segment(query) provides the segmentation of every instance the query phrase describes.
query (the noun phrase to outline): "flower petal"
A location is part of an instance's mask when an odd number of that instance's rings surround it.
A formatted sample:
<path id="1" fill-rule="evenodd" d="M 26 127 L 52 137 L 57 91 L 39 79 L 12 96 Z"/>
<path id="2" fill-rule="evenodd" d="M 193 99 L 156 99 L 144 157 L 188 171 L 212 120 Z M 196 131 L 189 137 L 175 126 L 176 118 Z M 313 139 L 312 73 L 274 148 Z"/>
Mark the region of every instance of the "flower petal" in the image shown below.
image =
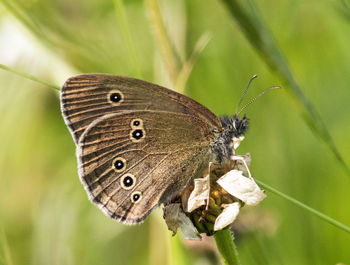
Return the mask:
<path id="1" fill-rule="evenodd" d="M 191 193 L 187 203 L 187 212 L 191 212 L 196 209 L 203 205 L 206 205 L 209 198 L 210 184 L 209 175 L 205 176 L 207 177 L 202 178 L 194 179 L 194 189 Z"/>
<path id="2" fill-rule="evenodd" d="M 183 211 L 180 203 L 173 203 L 175 204 L 170 204 L 164 207 L 164 214 L 163 218 L 164 218 L 169 230 L 173 232 L 173 237 L 176 233 L 178 228 L 180 228 L 182 232 L 184 239 L 189 240 L 201 240 L 201 237 L 198 231 L 190 219 Z"/>
<path id="3" fill-rule="evenodd" d="M 226 205 L 224 209 L 220 215 L 216 218 L 214 226 L 214 231 L 216 231 L 220 230 L 233 223 L 239 213 L 240 205 L 238 202 L 234 202 L 234 203 Z"/>
<path id="4" fill-rule="evenodd" d="M 235 151 L 239 146 L 240 144 L 244 139 L 244 136 L 241 136 L 237 138 L 235 136 L 232 141 L 233 141 L 233 147 Z"/>
<path id="5" fill-rule="evenodd" d="M 256 205 L 262 200 L 263 200 L 266 196 L 263 190 L 261 190 L 252 178 L 248 178 L 244 176 L 242 171 L 238 170 L 231 170 L 219 179 L 218 178 L 217 183 L 229 193 L 233 196 L 243 201 L 248 205 Z"/>

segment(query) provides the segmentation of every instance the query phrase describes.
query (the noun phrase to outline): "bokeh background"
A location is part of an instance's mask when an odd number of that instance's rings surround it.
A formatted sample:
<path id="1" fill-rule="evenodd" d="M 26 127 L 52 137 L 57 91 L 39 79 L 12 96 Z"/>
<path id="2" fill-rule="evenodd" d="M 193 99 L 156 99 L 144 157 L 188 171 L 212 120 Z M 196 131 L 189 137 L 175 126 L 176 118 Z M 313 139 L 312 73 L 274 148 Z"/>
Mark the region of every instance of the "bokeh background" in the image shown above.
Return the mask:
<path id="1" fill-rule="evenodd" d="M 214 243 L 210 238 L 199 242 L 183 242 L 180 235 L 172 238 L 161 217 L 161 210 L 154 211 L 143 225 L 125 226 L 108 218 L 89 202 L 77 175 L 74 143 L 61 117 L 58 91 L 0 69 L 0 264 L 12 265 L 27 264 L 39 265 L 102 264 L 219 264 Z M 75 74 L 89 72 L 101 72 L 136 77 L 170 87 L 176 87 L 169 74 L 161 44 L 157 40 L 151 18 L 150 1 L 132 0 L 0 0 L 0 63 L 61 86 L 67 78 Z M 303 93 L 315 106 L 346 163 L 350 162 L 350 2 L 325 0 L 321 1 L 263 0 L 255 4 L 262 20 L 273 35 Z M 302 117 L 298 100 L 293 97 L 287 85 L 260 98 L 245 111 L 251 120 L 251 127 L 239 149 L 239 154 L 250 152 L 252 157 L 251 170 L 255 178 L 346 224 L 350 224 L 350 177 L 327 146 L 327 140 L 318 137 Z M 279 75 L 269 67 L 245 36 L 223 1 L 217 0 L 158 0 L 159 9 L 180 66 L 189 59 L 200 38 L 210 40 L 192 63 L 193 68 L 185 85 L 185 93 L 206 106 L 218 115 L 233 114 L 245 86 L 253 74 L 259 75 L 250 88 L 246 101 L 269 86 L 284 85 Z M 268 193 L 268 197 L 257 207 L 243 209 L 235 226 L 237 246 L 242 264 L 350 264 L 350 235 L 312 215 L 309 211 L 299 208 L 278 196 Z"/>

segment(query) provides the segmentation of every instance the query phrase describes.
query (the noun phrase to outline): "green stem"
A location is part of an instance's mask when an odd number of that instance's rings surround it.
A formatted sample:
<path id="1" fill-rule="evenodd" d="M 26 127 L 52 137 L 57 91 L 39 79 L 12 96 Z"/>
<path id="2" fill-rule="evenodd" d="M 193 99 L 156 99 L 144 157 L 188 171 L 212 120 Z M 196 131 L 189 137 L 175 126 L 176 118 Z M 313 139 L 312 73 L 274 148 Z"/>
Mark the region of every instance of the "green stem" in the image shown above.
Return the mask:
<path id="1" fill-rule="evenodd" d="M 0 64 L 0 69 L 2 69 L 20 76 L 27 79 L 34 81 L 39 83 L 57 90 L 60 90 L 60 87 L 51 83 L 41 80 L 34 76 L 26 73 L 15 70 L 9 67 L 2 64 Z"/>
<path id="2" fill-rule="evenodd" d="M 47 34 L 44 34 L 36 22 L 25 14 L 27 13 L 23 11 L 23 5 L 18 4 L 17 1 L 5 0 L 0 0 L 0 1 L 16 19 L 22 23 L 29 31 L 41 41 L 50 47 L 51 47 L 55 46 L 53 42 L 47 37 Z"/>
<path id="3" fill-rule="evenodd" d="M 169 75 L 171 81 L 174 87 L 176 83 L 178 73 L 178 66 L 176 58 L 176 53 L 172 47 L 171 42 L 166 31 L 165 26 L 163 22 L 157 0 L 146 0 L 146 8 L 149 15 L 150 23 L 152 27 L 155 39 L 156 44 L 157 44 L 160 51 Z"/>
<path id="4" fill-rule="evenodd" d="M 14 264 L 11 253 L 10 248 L 7 241 L 6 235 L 3 229 L 4 228 L 1 228 L 0 241 L 2 244 L 2 252 L 4 253 L 0 253 L 1 256 L 4 256 L 3 260 L 4 264 L 10 265 L 14 265 Z M 1 265 L 2 264 L 1 262 L 2 258 L 0 261 Z M 1 251 L 1 246 L 0 249 Z"/>
<path id="5" fill-rule="evenodd" d="M 171 251 L 170 259 L 170 264 L 181 265 L 188 265 L 192 264 L 191 260 L 189 256 L 188 250 L 184 244 L 184 242 L 182 238 L 178 232 L 177 235 L 171 238 L 170 237 Z"/>
<path id="6" fill-rule="evenodd" d="M 238 257 L 238 252 L 234 243 L 234 238 L 229 229 L 225 229 L 223 230 L 217 231 L 214 235 L 215 240 L 217 245 L 217 247 L 220 253 L 224 264 L 227 265 L 239 265 L 241 264 Z"/>
<path id="7" fill-rule="evenodd" d="M 179 73 L 176 82 L 175 87 L 177 92 L 184 94 L 185 87 L 189 77 L 191 73 L 197 58 L 198 58 L 199 54 L 202 52 L 209 42 L 212 36 L 208 33 L 204 33 L 201 37 L 197 42 L 190 57 L 189 58 L 182 66 L 182 68 Z"/>
<path id="8" fill-rule="evenodd" d="M 123 37 L 125 41 L 125 45 L 128 53 L 128 57 L 137 76 L 137 77 L 141 78 L 142 77 L 141 73 L 137 54 L 133 39 L 131 33 L 129 23 L 128 23 L 124 5 L 123 0 L 114 0 L 114 4 L 116 15 L 122 31 Z"/>
<path id="9" fill-rule="evenodd" d="M 336 227 L 341 229 L 346 232 L 350 233 L 350 227 L 326 215 L 316 210 L 297 200 L 275 189 L 274 188 L 255 179 L 256 182 L 264 189 L 281 197 L 306 210 L 310 212 L 321 219 L 331 224 Z"/>

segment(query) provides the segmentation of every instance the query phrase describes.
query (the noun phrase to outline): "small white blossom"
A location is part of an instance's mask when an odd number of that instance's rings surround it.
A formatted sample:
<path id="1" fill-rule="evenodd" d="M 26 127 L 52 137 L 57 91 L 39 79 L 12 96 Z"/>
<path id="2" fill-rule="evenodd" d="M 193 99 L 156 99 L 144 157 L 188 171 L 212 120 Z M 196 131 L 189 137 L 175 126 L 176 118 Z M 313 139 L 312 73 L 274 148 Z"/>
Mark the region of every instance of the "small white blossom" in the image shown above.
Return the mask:
<path id="1" fill-rule="evenodd" d="M 216 218 L 214 226 L 214 231 L 216 231 L 220 230 L 233 223 L 235 220 L 239 212 L 240 206 L 241 205 L 237 202 L 233 202 L 235 203 L 229 204 L 224 206 L 224 209 L 220 215 Z"/>
<path id="2" fill-rule="evenodd" d="M 264 191 L 260 189 L 253 179 L 254 178 L 248 178 L 244 176 L 242 171 L 238 170 L 231 170 L 219 179 L 218 178 L 217 183 L 229 193 L 233 196 L 243 201 L 248 205 L 256 205 L 262 200 L 266 197 Z"/>
<path id="3" fill-rule="evenodd" d="M 250 172 L 249 167 L 251 161 L 250 154 L 243 155 L 235 155 L 235 151 L 244 137 L 233 138 L 232 146 L 234 149 L 231 158 L 232 162 L 220 167 L 213 169 L 213 164 L 209 163 L 208 169 L 210 173 L 202 178 L 194 179 L 194 185 L 193 190 L 187 189 L 181 193 L 181 203 L 174 203 L 167 205 L 164 209 L 164 218 L 168 226 L 169 230 L 173 231 L 174 236 L 178 228 L 180 228 L 185 239 L 196 240 L 202 239 L 195 225 L 196 222 L 200 231 L 212 234 L 214 232 L 225 228 L 234 222 L 238 215 L 242 203 L 236 201 L 238 199 L 248 205 L 256 205 L 266 197 L 264 191 L 260 189 L 254 180 Z M 206 225 L 207 221 L 212 224 L 214 215 L 215 218 L 214 228 L 209 229 Z M 227 173 L 219 178 L 216 184 L 210 181 L 215 181 L 222 173 L 222 169 Z M 203 210 L 194 211 L 204 205 L 208 206 Z M 222 188 L 229 193 L 233 197 L 229 197 L 227 193 L 222 191 Z M 231 167 L 231 171 L 227 172 L 227 166 Z M 191 218 L 195 218 L 194 224 Z M 210 198 L 212 205 L 209 205 Z M 217 211 L 219 206 L 220 212 Z M 187 215 L 191 215 L 190 219 Z"/>

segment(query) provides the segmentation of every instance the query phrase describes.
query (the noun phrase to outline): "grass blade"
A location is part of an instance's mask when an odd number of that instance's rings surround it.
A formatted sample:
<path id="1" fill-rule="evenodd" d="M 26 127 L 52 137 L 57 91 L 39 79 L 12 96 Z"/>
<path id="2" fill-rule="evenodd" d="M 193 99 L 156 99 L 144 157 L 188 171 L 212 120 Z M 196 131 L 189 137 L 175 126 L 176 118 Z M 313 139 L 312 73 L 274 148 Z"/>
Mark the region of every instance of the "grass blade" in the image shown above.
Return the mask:
<path id="1" fill-rule="evenodd" d="M 5 232 L 1 228 L 1 239 L 0 241 L 2 246 L 2 250 L 4 257 L 4 264 L 9 265 L 14 265 L 14 264 L 11 253 L 10 248 L 7 241 Z M 0 259 L 0 263 L 2 263 L 1 261 Z"/>
<path id="2" fill-rule="evenodd" d="M 264 189 L 281 197 L 296 205 L 301 208 L 310 212 L 321 219 L 338 228 L 348 233 L 350 233 L 350 227 L 326 215 L 318 211 L 311 207 L 310 207 L 303 203 L 291 197 L 264 183 L 256 179 L 254 180 Z"/>
<path id="3" fill-rule="evenodd" d="M 0 69 L 2 69 L 9 72 L 13 73 L 22 77 L 36 82 L 41 84 L 52 88 L 59 91 L 60 89 L 60 87 L 51 83 L 42 80 L 34 76 L 27 73 L 21 72 L 17 70 L 15 70 L 9 67 L 2 64 L 0 64 Z"/>
<path id="4" fill-rule="evenodd" d="M 184 94 L 185 86 L 191 73 L 195 63 L 197 59 L 200 54 L 205 48 L 209 42 L 212 36 L 208 33 L 204 33 L 196 43 L 192 53 L 188 60 L 185 62 L 180 71 L 177 78 L 175 87 L 176 87 L 177 92 Z"/>
<path id="5" fill-rule="evenodd" d="M 149 17 L 155 40 L 156 43 L 161 53 L 169 75 L 171 82 L 175 86 L 177 78 L 179 69 L 177 59 L 178 57 L 166 31 L 160 12 L 159 6 L 156 0 L 146 0 L 146 7 Z"/>
<path id="6" fill-rule="evenodd" d="M 138 59 L 138 58 L 134 44 L 135 42 L 133 41 L 131 33 L 129 24 L 127 19 L 124 5 L 123 0 L 114 0 L 114 5 L 119 24 L 120 24 L 123 36 L 125 41 L 125 45 L 128 53 L 128 57 L 135 72 L 137 76 L 136 77 L 140 78 L 142 77 L 140 69 L 140 65 Z"/>
<path id="7" fill-rule="evenodd" d="M 294 78 L 286 60 L 280 51 L 277 44 L 274 39 L 272 34 L 264 24 L 257 9 L 253 0 L 246 1 L 230 0 L 221 0 L 225 5 L 232 16 L 238 24 L 243 33 L 265 62 L 278 76 L 283 83 L 285 87 L 289 88 L 287 90 L 294 100 L 303 118 L 315 134 L 321 138 L 323 142 L 327 145 L 341 165 L 350 178 L 350 169 L 343 158 L 335 144 L 326 126 L 321 117 L 309 99 L 304 94 L 300 87 Z M 244 7 L 242 3 L 247 3 Z"/>

